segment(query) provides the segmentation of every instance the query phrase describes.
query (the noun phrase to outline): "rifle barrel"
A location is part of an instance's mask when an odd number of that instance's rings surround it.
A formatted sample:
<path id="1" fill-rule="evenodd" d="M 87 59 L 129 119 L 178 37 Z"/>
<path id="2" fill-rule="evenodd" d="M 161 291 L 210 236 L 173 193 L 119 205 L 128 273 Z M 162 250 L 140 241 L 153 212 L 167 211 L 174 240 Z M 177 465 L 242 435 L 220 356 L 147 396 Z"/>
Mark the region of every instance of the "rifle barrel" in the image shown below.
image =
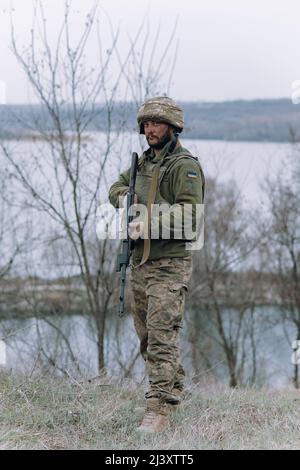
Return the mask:
<path id="1" fill-rule="evenodd" d="M 126 238 L 122 244 L 122 250 L 121 254 L 117 258 L 117 271 L 120 272 L 120 290 L 119 303 L 118 314 L 121 318 L 124 314 L 125 298 L 126 270 L 129 264 L 131 253 L 134 245 L 134 241 L 130 239 L 128 230 L 128 226 L 133 217 L 134 216 L 129 216 L 130 211 L 129 210 L 134 203 L 135 186 L 137 169 L 138 163 L 138 155 L 135 151 L 132 154 L 129 186 L 127 196 L 127 207 L 126 218 L 127 216 L 126 225 Z"/>

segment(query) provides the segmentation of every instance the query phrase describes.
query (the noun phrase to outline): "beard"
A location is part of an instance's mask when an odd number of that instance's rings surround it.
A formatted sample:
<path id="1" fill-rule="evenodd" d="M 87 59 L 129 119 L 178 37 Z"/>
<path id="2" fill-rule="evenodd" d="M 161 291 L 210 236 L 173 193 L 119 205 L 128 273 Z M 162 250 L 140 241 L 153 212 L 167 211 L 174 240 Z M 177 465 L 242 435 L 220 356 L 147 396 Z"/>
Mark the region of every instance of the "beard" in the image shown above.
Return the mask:
<path id="1" fill-rule="evenodd" d="M 168 129 L 164 135 L 154 144 L 151 144 L 148 137 L 146 137 L 148 143 L 150 147 L 150 148 L 157 149 L 161 149 L 170 141 L 172 137 L 172 133 L 170 129 Z"/>

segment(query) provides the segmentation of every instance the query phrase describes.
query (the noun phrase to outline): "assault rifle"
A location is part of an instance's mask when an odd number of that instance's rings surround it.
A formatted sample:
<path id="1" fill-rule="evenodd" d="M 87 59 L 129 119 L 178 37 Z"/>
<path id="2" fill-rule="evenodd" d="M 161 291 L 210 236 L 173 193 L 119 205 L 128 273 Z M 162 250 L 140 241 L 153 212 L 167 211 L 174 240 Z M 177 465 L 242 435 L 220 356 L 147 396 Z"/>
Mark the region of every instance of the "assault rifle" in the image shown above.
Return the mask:
<path id="1" fill-rule="evenodd" d="M 127 195 L 127 207 L 125 208 L 126 212 L 126 237 L 122 241 L 122 249 L 121 253 L 117 257 L 117 267 L 116 271 L 121 273 L 120 276 L 120 292 L 118 313 L 121 318 L 124 314 L 125 292 L 126 274 L 126 270 L 129 264 L 131 253 L 134 246 L 134 241 L 129 237 L 128 224 L 132 221 L 133 217 L 130 213 L 130 208 L 134 203 L 135 185 L 138 162 L 138 154 L 134 152 L 132 154 L 130 176 L 129 189 Z"/>

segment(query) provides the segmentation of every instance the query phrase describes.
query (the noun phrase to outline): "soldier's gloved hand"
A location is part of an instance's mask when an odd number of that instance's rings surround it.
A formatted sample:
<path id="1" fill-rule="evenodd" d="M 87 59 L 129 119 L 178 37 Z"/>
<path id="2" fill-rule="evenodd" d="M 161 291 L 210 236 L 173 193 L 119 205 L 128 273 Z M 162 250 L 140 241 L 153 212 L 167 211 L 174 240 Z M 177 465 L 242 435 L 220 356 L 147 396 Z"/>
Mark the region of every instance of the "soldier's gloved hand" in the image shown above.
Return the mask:
<path id="1" fill-rule="evenodd" d="M 144 222 L 142 221 L 133 221 L 129 223 L 129 235 L 131 239 L 136 240 L 141 237 L 144 233 Z"/>

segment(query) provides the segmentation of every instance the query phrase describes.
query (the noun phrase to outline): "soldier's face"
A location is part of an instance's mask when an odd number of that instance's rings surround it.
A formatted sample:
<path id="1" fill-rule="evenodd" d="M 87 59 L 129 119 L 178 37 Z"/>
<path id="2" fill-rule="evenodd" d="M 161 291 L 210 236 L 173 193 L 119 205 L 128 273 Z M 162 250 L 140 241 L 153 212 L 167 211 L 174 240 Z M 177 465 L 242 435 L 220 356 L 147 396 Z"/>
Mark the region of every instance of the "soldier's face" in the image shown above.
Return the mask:
<path id="1" fill-rule="evenodd" d="M 163 148 L 166 144 L 172 137 L 172 129 L 169 124 L 152 121 L 144 121 L 144 128 L 145 136 L 150 147 L 157 149 Z"/>

